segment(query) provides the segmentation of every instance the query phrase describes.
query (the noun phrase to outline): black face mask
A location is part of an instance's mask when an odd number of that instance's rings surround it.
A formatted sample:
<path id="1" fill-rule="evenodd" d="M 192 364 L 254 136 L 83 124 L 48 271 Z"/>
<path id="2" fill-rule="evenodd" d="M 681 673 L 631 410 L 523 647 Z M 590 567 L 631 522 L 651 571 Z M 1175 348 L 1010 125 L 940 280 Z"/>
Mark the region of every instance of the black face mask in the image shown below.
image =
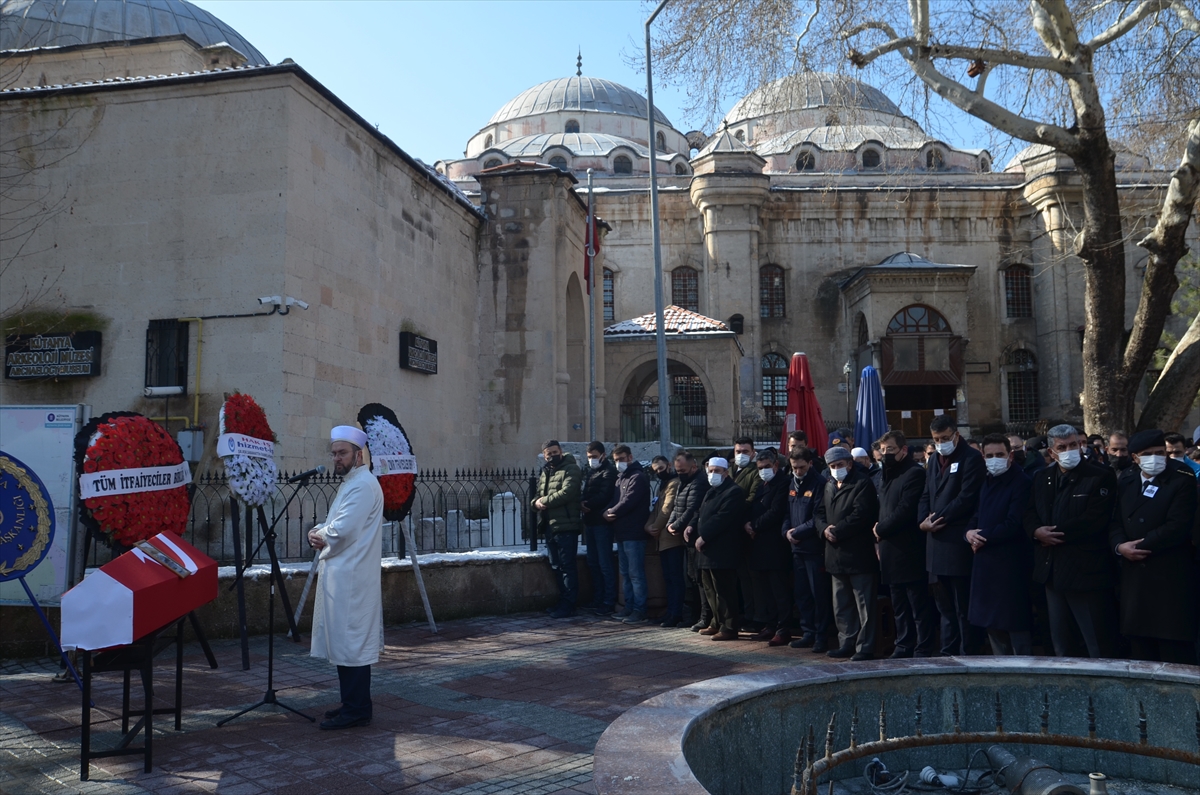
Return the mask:
<path id="1" fill-rule="evenodd" d="M 1026 452 L 1023 450 L 1013 450 L 1013 462 L 1019 467 L 1023 467 L 1026 461 Z"/>
<path id="2" fill-rule="evenodd" d="M 669 470 L 665 470 L 658 474 L 658 478 L 661 482 L 665 483 L 672 479 L 673 475 Z"/>
<path id="3" fill-rule="evenodd" d="M 560 453 L 560 455 L 548 456 L 546 459 L 548 465 L 552 467 L 559 465 L 563 461 L 563 457 Z"/>
<path id="4" fill-rule="evenodd" d="M 1132 463 L 1132 459 L 1128 456 L 1122 456 L 1120 457 L 1113 457 L 1112 461 L 1112 465 L 1119 471 L 1127 469 Z"/>
<path id="5" fill-rule="evenodd" d="M 894 467 L 897 463 L 897 458 L 895 453 L 884 453 L 882 457 L 882 463 L 884 468 L 889 468 Z"/>

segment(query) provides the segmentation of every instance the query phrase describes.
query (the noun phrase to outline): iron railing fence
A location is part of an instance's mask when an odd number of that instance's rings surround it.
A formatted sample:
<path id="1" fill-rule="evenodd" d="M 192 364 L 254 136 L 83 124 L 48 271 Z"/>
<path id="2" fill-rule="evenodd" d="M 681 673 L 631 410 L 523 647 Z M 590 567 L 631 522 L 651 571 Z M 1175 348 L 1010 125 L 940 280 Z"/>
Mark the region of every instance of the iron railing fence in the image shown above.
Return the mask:
<path id="1" fill-rule="evenodd" d="M 384 522 L 383 556 L 407 554 L 402 525 L 407 525 L 419 553 L 459 552 L 485 548 L 538 548 L 529 507 L 536 485 L 536 472 L 522 469 L 494 470 L 427 470 L 419 473 L 414 484 L 415 495 L 409 516 L 402 522 Z M 222 565 L 233 565 L 252 556 L 254 564 L 270 561 L 265 548 L 257 546 L 262 536 L 255 511 L 248 538 L 245 506 L 233 498 L 223 470 L 196 475 L 192 485 L 191 510 L 183 538 Z M 286 482 L 293 473 L 280 472 L 273 496 L 264 507 L 263 514 L 268 523 L 282 510 L 295 491 L 295 496 L 275 524 L 277 553 L 282 562 L 298 562 L 312 559 L 306 531 L 325 519 L 342 478 L 328 474 L 315 476 L 300 485 Z M 100 566 L 112 559 L 112 551 L 98 543 L 88 551 L 87 566 Z M 235 550 L 235 520 L 241 547 Z"/>
<path id="2" fill-rule="evenodd" d="M 705 446 L 709 444 L 707 408 L 703 406 L 684 403 L 673 396 L 669 404 L 670 437 L 672 442 L 687 447 Z M 620 404 L 620 439 L 627 442 L 652 442 L 659 440 L 659 412 L 657 400 L 647 400 L 640 403 Z"/>
<path id="3" fill-rule="evenodd" d="M 769 417 L 758 420 L 742 420 L 734 423 L 734 438 L 740 438 L 746 436 L 753 438 L 757 446 L 779 446 L 786 417 Z M 853 428 L 853 422 L 840 419 L 825 419 L 825 425 L 826 433 L 832 433 L 842 428 Z"/>

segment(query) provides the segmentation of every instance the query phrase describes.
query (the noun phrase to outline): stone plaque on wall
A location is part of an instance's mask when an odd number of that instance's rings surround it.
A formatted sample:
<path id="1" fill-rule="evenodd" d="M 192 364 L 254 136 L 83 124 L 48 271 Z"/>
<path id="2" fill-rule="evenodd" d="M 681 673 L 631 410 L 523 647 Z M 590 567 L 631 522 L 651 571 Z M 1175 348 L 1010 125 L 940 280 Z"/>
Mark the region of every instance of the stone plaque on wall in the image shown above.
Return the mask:
<path id="1" fill-rule="evenodd" d="M 438 370 L 437 349 L 437 341 L 409 332 L 400 332 L 400 355 L 399 364 L 401 368 L 428 374 L 437 374 Z"/>
<path id="2" fill-rule="evenodd" d="M 98 331 L 79 331 L 69 333 L 7 337 L 5 348 L 5 378 L 18 380 L 53 377 L 58 378 L 91 377 L 100 375 L 102 333 Z"/>

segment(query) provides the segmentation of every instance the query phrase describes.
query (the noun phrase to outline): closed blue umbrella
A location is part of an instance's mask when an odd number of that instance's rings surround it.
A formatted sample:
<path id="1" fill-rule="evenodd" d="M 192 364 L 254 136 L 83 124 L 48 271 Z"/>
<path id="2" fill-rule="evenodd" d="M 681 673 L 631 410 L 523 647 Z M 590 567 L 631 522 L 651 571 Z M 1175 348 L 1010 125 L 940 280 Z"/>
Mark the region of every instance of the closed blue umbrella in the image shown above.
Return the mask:
<path id="1" fill-rule="evenodd" d="M 883 391 L 878 372 L 873 366 L 865 366 L 862 371 L 856 405 L 856 415 L 854 431 L 855 444 L 868 450 L 872 443 L 889 430 L 886 414 Z"/>

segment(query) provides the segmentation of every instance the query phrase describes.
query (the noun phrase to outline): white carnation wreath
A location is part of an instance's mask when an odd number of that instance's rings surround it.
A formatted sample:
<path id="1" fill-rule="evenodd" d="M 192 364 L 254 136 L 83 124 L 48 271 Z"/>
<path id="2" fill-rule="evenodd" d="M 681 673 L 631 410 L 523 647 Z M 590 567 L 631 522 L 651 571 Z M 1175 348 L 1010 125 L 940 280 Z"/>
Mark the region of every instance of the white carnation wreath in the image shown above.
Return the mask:
<path id="1" fill-rule="evenodd" d="M 271 458 L 258 458 L 242 454 L 223 455 L 222 457 L 229 485 L 234 494 L 245 504 L 252 507 L 262 506 L 273 496 L 278 473 L 275 461 Z M 220 434 L 226 433 L 225 420 L 225 409 L 223 404 L 219 414 Z"/>
<path id="2" fill-rule="evenodd" d="M 380 416 L 376 416 L 367 422 L 365 428 L 368 438 L 368 448 L 372 454 L 382 456 L 405 455 L 411 454 L 411 449 L 407 440 L 401 430 L 386 419 Z"/>

